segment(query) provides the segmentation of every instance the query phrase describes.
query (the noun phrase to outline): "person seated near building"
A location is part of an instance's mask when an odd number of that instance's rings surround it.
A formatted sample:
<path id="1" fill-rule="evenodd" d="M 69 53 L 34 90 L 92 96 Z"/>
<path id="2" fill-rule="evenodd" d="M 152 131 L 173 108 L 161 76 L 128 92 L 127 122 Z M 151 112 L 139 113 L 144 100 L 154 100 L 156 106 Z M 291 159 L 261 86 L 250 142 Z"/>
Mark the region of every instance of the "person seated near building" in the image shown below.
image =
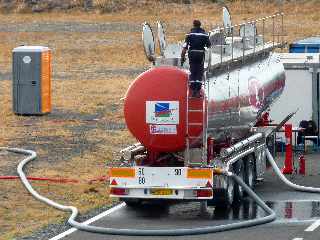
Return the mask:
<path id="1" fill-rule="evenodd" d="M 306 136 L 318 136 L 318 130 L 315 122 L 312 120 L 306 121 L 308 120 L 302 120 L 299 124 L 299 128 L 301 128 L 302 129 L 298 131 L 297 142 L 297 144 L 299 144 L 303 143 L 303 137 Z M 314 144 L 318 144 L 318 139 L 311 139 L 311 138 L 307 140 L 309 140 L 313 142 Z"/>

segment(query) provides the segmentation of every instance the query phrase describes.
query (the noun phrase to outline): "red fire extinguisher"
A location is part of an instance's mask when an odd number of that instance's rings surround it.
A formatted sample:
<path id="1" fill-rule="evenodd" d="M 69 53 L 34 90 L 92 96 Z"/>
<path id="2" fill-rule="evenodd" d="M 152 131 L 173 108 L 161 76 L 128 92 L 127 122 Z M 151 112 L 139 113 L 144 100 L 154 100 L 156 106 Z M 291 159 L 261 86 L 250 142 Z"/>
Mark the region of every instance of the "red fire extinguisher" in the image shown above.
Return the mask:
<path id="1" fill-rule="evenodd" d="M 285 136 L 286 142 L 285 151 L 286 149 L 285 157 L 284 168 L 282 169 L 282 173 L 285 174 L 292 174 L 293 172 L 293 160 L 292 141 L 292 124 L 285 124 Z"/>

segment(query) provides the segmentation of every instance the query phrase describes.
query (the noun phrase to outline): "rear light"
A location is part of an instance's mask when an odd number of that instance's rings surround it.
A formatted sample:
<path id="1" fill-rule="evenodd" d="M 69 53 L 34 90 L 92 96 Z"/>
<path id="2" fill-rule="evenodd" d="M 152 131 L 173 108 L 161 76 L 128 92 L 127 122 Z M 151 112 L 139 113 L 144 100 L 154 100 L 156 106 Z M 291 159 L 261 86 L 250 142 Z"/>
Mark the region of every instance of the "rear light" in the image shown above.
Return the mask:
<path id="1" fill-rule="evenodd" d="M 212 188 L 213 187 L 210 181 L 208 181 L 206 185 L 207 188 Z"/>
<path id="2" fill-rule="evenodd" d="M 211 189 L 199 189 L 201 190 L 196 190 L 196 196 L 199 197 L 212 197 L 213 195 L 213 193 Z"/>
<path id="3" fill-rule="evenodd" d="M 123 188 L 111 188 L 110 190 L 110 194 L 115 195 L 128 195 L 128 190 Z"/>
<path id="4" fill-rule="evenodd" d="M 117 185 L 118 185 L 115 179 L 113 179 L 110 185 L 116 186 Z"/>

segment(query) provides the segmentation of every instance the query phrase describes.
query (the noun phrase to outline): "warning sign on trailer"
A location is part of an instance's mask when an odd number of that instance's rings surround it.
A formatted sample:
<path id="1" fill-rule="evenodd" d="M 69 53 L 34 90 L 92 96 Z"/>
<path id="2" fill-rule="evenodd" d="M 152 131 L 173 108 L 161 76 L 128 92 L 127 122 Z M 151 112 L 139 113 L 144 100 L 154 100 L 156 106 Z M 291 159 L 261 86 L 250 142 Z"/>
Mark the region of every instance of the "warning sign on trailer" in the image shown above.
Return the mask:
<path id="1" fill-rule="evenodd" d="M 179 124 L 179 102 L 177 101 L 146 101 L 146 123 L 151 124 Z"/>
<path id="2" fill-rule="evenodd" d="M 150 125 L 150 134 L 177 134 L 177 132 L 176 125 Z"/>

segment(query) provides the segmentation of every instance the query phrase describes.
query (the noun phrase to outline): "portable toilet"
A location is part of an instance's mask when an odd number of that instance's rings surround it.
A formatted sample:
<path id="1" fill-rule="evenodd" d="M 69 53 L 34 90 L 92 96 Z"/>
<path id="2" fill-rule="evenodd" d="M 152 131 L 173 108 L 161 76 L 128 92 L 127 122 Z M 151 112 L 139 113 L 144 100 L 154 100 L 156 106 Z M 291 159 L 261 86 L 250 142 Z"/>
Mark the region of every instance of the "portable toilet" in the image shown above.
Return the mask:
<path id="1" fill-rule="evenodd" d="M 21 46 L 13 49 L 13 93 L 13 110 L 15 114 L 30 115 L 39 115 L 46 114 L 51 112 L 51 51 L 48 47 L 38 46 Z"/>
<path id="2" fill-rule="evenodd" d="M 311 37 L 301 40 L 297 41 L 289 45 L 289 52 L 292 53 L 320 53 L 320 37 Z"/>

